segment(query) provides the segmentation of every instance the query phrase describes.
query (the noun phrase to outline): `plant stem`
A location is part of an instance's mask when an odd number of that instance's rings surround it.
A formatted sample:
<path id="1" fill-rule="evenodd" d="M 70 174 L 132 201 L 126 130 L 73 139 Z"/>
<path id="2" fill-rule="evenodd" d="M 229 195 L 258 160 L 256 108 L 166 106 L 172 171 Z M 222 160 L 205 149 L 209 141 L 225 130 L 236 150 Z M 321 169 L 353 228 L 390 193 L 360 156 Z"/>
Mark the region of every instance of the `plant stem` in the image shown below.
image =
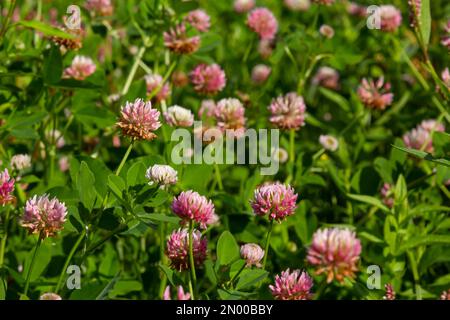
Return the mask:
<path id="1" fill-rule="evenodd" d="M 57 294 L 58 293 L 60 289 L 67 269 L 72 258 L 79 246 L 86 233 L 85 229 L 84 228 L 79 237 L 72 248 L 66 260 L 63 268 L 60 274 L 59 279 L 54 292 Z"/>
<path id="2" fill-rule="evenodd" d="M 286 183 L 290 183 L 293 178 L 294 174 L 295 158 L 295 130 L 293 129 L 291 129 L 289 133 L 289 172 L 288 176 L 286 180 Z"/>
<path id="3" fill-rule="evenodd" d="M 123 96 L 128 93 L 128 91 L 131 85 L 131 83 L 135 75 L 139 65 L 140 60 L 141 60 L 143 55 L 144 55 L 146 48 L 144 46 L 140 48 L 136 56 L 133 64 L 129 74 L 127 78 L 124 86 L 121 92 L 122 97 Z"/>
<path id="4" fill-rule="evenodd" d="M 194 294 L 194 290 L 196 287 L 196 274 L 194 258 L 193 251 L 193 237 L 194 225 L 192 221 L 191 221 L 189 225 L 189 252 L 190 272 L 190 289 L 191 299 L 195 301 Z"/>
<path id="5" fill-rule="evenodd" d="M 243 264 L 243 265 L 233 277 L 230 281 L 230 284 L 232 287 L 234 282 L 241 273 L 245 268 L 246 267 L 246 263 Z"/>
<path id="6" fill-rule="evenodd" d="M 9 9 L 7 15 L 2 23 L 2 28 L 0 31 L 0 38 L 3 38 L 4 34 L 5 34 L 10 20 L 13 14 L 15 8 L 16 2 L 16 0 L 11 0 Z"/>
<path id="7" fill-rule="evenodd" d="M 161 263 L 164 263 L 165 257 L 164 243 L 165 235 L 166 223 L 162 222 L 159 226 L 160 240 L 160 259 Z M 166 272 L 161 272 L 161 280 L 160 284 L 159 297 L 163 298 L 164 291 L 167 283 L 167 277 L 165 273 Z"/>
<path id="8" fill-rule="evenodd" d="M 40 22 L 42 19 L 42 0 L 37 0 L 37 5 L 36 14 L 36 18 L 35 16 L 36 21 Z M 34 33 L 34 43 L 36 47 L 38 46 L 39 42 L 39 35 L 36 33 Z"/>
<path id="9" fill-rule="evenodd" d="M 273 227 L 274 220 L 271 220 L 269 227 L 269 228 L 266 239 L 264 255 L 262 267 L 262 270 L 265 270 L 267 257 L 268 255 L 270 240 L 271 235 Z"/>
<path id="10" fill-rule="evenodd" d="M 6 210 L 6 212 L 4 220 L 4 228 L 3 226 L 4 231 L 3 238 L 2 236 L 0 247 L 0 268 L 3 266 L 4 262 L 4 257 L 6 245 L 7 236 L 9 220 L 10 209 L 9 205 Z"/>
<path id="11" fill-rule="evenodd" d="M 117 176 L 119 175 L 128 157 L 132 149 L 134 142 L 134 140 L 132 140 L 124 156 L 121 161 L 121 162 L 118 167 L 115 174 Z"/>
<path id="12" fill-rule="evenodd" d="M 414 255 L 411 251 L 407 251 L 407 255 L 410 261 L 410 263 L 413 275 L 415 286 L 416 299 L 418 300 L 422 300 L 422 292 L 419 282 L 420 277 L 419 276 L 417 265 Z"/>
<path id="13" fill-rule="evenodd" d="M 35 263 L 38 250 L 42 242 L 41 236 L 39 235 L 38 241 L 37 241 L 30 264 L 27 274 L 24 292 L 24 294 L 26 297 L 28 292 L 30 280 L 33 268 Z"/>
<path id="14" fill-rule="evenodd" d="M 220 191 L 223 191 L 223 187 L 222 180 L 220 172 L 220 169 L 217 163 L 215 162 L 214 164 L 215 174 L 218 186 Z"/>

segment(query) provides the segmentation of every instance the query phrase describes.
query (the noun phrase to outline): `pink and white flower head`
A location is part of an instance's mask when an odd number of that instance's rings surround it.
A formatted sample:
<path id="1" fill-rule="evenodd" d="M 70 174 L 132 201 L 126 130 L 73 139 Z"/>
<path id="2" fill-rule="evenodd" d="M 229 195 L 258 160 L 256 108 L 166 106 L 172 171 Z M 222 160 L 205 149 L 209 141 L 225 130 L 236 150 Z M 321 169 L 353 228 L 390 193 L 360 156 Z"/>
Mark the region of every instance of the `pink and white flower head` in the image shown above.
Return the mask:
<path id="1" fill-rule="evenodd" d="M 363 18 L 367 16 L 367 7 L 358 4 L 354 2 L 349 2 L 347 9 L 347 12 L 351 15 Z"/>
<path id="2" fill-rule="evenodd" d="M 163 78 L 161 75 L 157 74 L 149 74 L 144 77 L 146 85 L 147 90 L 147 94 L 153 96 L 152 100 L 156 103 L 158 103 L 168 98 L 170 94 L 170 88 L 168 84 L 163 82 Z"/>
<path id="3" fill-rule="evenodd" d="M 442 37 L 441 43 L 443 46 L 447 47 L 448 50 L 450 50 L 450 21 L 449 19 L 444 29 L 447 34 Z"/>
<path id="4" fill-rule="evenodd" d="M 334 4 L 335 0 L 313 0 L 314 3 L 322 5 L 330 5 Z"/>
<path id="5" fill-rule="evenodd" d="M 321 67 L 320 67 L 315 75 L 312 80 L 313 85 L 319 85 L 329 89 L 335 90 L 339 89 L 339 78 L 340 78 L 339 74 L 335 69 L 325 66 Z"/>
<path id="6" fill-rule="evenodd" d="M 145 102 L 141 99 L 137 99 L 133 102 L 126 102 L 125 106 L 122 107 L 121 112 L 121 116 L 116 125 L 122 130 L 122 134 L 138 140 L 153 140 L 158 136 L 154 133 L 161 125 L 159 118 L 160 114 L 158 110 L 154 109 L 150 101 Z"/>
<path id="7" fill-rule="evenodd" d="M 440 300 L 450 300 L 450 289 L 447 290 L 442 292 L 441 297 L 440 295 Z"/>
<path id="8" fill-rule="evenodd" d="M 111 0 L 87 0 L 85 6 L 87 10 L 95 13 L 95 15 L 102 16 L 111 16 L 113 13 L 114 8 L 111 2 Z"/>
<path id="9" fill-rule="evenodd" d="M 249 11 L 254 8 L 255 4 L 255 0 L 235 0 L 234 3 L 234 10 L 238 13 L 244 13 Z"/>
<path id="10" fill-rule="evenodd" d="M 328 284 L 335 279 L 342 283 L 345 277 L 354 278 L 357 271 L 358 271 L 357 264 L 359 260 L 361 251 L 361 245 L 360 241 L 356 236 L 354 232 L 348 229 L 332 228 L 325 228 L 314 233 L 311 246 L 308 248 L 307 260 L 310 264 L 317 267 L 316 274 L 326 273 Z"/>
<path id="11" fill-rule="evenodd" d="M 392 32 L 396 31 L 401 24 L 402 20 L 402 16 L 400 10 L 398 10 L 395 6 L 391 5 L 381 5 L 379 9 L 380 18 L 381 22 L 381 30 L 387 32 Z"/>
<path id="12" fill-rule="evenodd" d="M 389 92 L 391 88 L 390 83 L 384 83 L 384 78 L 380 77 L 376 82 L 372 80 L 368 80 L 363 78 L 359 87 L 358 88 L 357 93 L 362 103 L 367 107 L 380 110 L 384 110 L 388 106 L 392 104 L 393 99 L 394 95 L 390 92 Z"/>
<path id="13" fill-rule="evenodd" d="M 193 69 L 190 74 L 190 79 L 193 85 L 196 92 L 203 94 L 208 94 L 213 95 L 223 90 L 226 84 L 226 77 L 224 72 L 219 65 L 215 64 L 208 65 L 204 64 L 200 64 Z"/>
<path id="14" fill-rule="evenodd" d="M 45 293 L 40 296 L 39 300 L 62 300 L 61 296 L 57 295 L 59 294 L 53 293 Z"/>
<path id="15" fill-rule="evenodd" d="M 247 24 L 250 28 L 250 29 L 258 34 L 262 40 L 270 40 L 274 39 L 278 29 L 278 23 L 275 17 L 271 11 L 266 8 L 256 8 L 249 13 L 247 20 Z"/>
<path id="16" fill-rule="evenodd" d="M 206 32 L 209 30 L 210 26 L 210 18 L 208 14 L 203 10 L 202 9 L 198 9 L 189 12 L 185 19 L 190 25 L 200 32 Z"/>
<path id="17" fill-rule="evenodd" d="M 421 8 L 421 0 L 408 0 L 408 4 L 410 8 L 410 21 L 411 27 L 415 27 L 419 25 L 420 24 Z"/>
<path id="18" fill-rule="evenodd" d="M 297 199 L 298 195 L 290 185 L 285 185 L 278 182 L 275 183 L 265 184 L 257 188 L 254 192 L 254 198 L 250 203 L 254 213 L 259 216 L 263 216 L 268 215 L 269 220 L 275 220 L 279 222 L 283 221 L 287 217 L 295 213 Z"/>
<path id="19" fill-rule="evenodd" d="M 271 68 L 268 66 L 263 64 L 259 64 L 253 67 L 251 77 L 253 82 L 257 84 L 261 84 L 265 82 L 269 76 L 271 72 Z"/>
<path id="20" fill-rule="evenodd" d="M 292 92 L 284 96 L 280 96 L 272 100 L 272 101 L 268 109 L 270 111 L 271 115 L 269 119 L 272 124 L 281 129 L 294 129 L 296 130 L 305 125 L 305 118 L 306 106 L 302 96 L 298 96 L 296 93 Z"/>
<path id="21" fill-rule="evenodd" d="M 388 183 L 384 183 L 382 188 L 381 188 L 380 192 L 382 199 L 383 203 L 390 208 L 392 208 L 394 204 L 393 190 L 393 186 L 392 185 Z"/>
<path id="22" fill-rule="evenodd" d="M 96 69 L 96 65 L 91 58 L 84 56 L 77 55 L 73 60 L 71 66 L 64 70 L 64 78 L 72 78 L 81 81 L 85 79 L 94 73 Z"/>
<path id="23" fill-rule="evenodd" d="M 7 204 L 14 202 L 15 198 L 13 195 L 15 179 L 11 178 L 7 169 L 5 168 L 2 173 L 1 171 L 0 174 L 0 205 L 4 206 Z"/>
<path id="24" fill-rule="evenodd" d="M 198 50 L 200 46 L 200 37 L 198 36 L 189 37 L 187 33 L 186 27 L 184 23 L 181 23 L 163 34 L 164 40 L 164 45 L 170 50 L 175 53 L 180 54 L 191 54 Z"/>
<path id="25" fill-rule="evenodd" d="M 225 98 L 227 99 L 222 99 L 218 102 L 214 111 L 215 116 L 217 121 L 217 127 L 223 132 L 230 130 L 226 132 L 231 132 L 234 137 L 238 138 L 243 136 L 245 132 L 245 124 L 246 120 L 244 116 L 245 110 L 242 104 L 238 99 L 234 98 Z"/>
<path id="26" fill-rule="evenodd" d="M 64 147 L 65 145 L 65 140 L 60 131 L 56 129 L 49 131 L 46 132 L 46 139 L 47 139 L 49 143 L 54 143 L 57 148 L 60 149 Z"/>
<path id="27" fill-rule="evenodd" d="M 29 155 L 25 154 L 18 154 L 16 155 L 15 155 L 11 158 L 10 165 L 13 170 L 20 171 L 27 169 L 31 167 L 31 158 Z"/>
<path id="28" fill-rule="evenodd" d="M 198 115 L 200 118 L 204 115 L 208 118 L 214 117 L 215 113 L 216 103 L 211 99 L 204 99 L 206 100 L 202 100 L 200 108 L 198 112 Z"/>
<path id="29" fill-rule="evenodd" d="M 167 123 L 171 126 L 185 127 L 189 127 L 193 125 L 194 120 L 194 116 L 191 110 L 182 107 L 177 105 L 176 105 L 169 107 L 165 113 L 164 111 L 164 117 Z"/>
<path id="30" fill-rule="evenodd" d="M 58 164 L 61 172 L 65 172 L 70 169 L 70 162 L 67 156 L 64 156 L 59 159 Z"/>
<path id="31" fill-rule="evenodd" d="M 284 0 L 284 4 L 289 10 L 294 11 L 306 11 L 310 8 L 311 2 L 310 0 Z"/>
<path id="32" fill-rule="evenodd" d="M 151 166 L 147 169 L 145 177 L 149 180 L 149 185 L 156 184 L 162 186 L 160 187 L 165 187 L 169 185 L 173 185 L 177 183 L 178 179 L 177 175 L 177 171 L 168 165 L 160 165 L 156 164 Z"/>
<path id="33" fill-rule="evenodd" d="M 441 123 L 433 119 L 425 119 L 427 120 L 423 120 L 420 124 L 420 128 L 421 127 L 431 133 L 432 131 L 443 132 L 445 131 L 445 126 Z"/>
<path id="34" fill-rule="evenodd" d="M 385 284 L 385 290 L 386 292 L 384 296 L 383 297 L 384 300 L 395 300 L 396 298 L 396 294 L 393 288 L 392 284 L 388 283 L 389 284 Z"/>
<path id="35" fill-rule="evenodd" d="M 277 300 L 308 300 L 312 298 L 311 289 L 313 285 L 313 279 L 305 271 L 297 270 L 290 271 L 290 269 L 286 269 L 288 270 L 282 271 L 281 275 L 276 275 L 274 285 L 268 285 L 273 297 Z"/>
<path id="36" fill-rule="evenodd" d="M 334 136 L 328 135 L 320 135 L 319 140 L 320 143 L 324 149 L 328 150 L 333 152 L 337 150 L 339 146 L 339 142 L 338 141 Z"/>
<path id="37" fill-rule="evenodd" d="M 190 190 L 181 192 L 178 197 L 175 197 L 172 203 L 171 208 L 174 213 L 182 219 L 182 224 L 187 224 L 192 221 L 198 223 L 202 229 L 206 229 L 207 225 L 211 224 L 212 217 L 215 213 L 215 208 L 213 203 L 205 197 L 194 191 Z"/>
<path id="38" fill-rule="evenodd" d="M 413 149 L 420 150 L 430 153 L 434 151 L 431 134 L 435 131 L 442 132 L 446 131 L 444 125 L 434 120 L 424 120 L 415 128 L 408 132 L 403 136 L 403 141 L 406 147 Z"/>
<path id="39" fill-rule="evenodd" d="M 275 47 L 275 42 L 272 40 L 266 40 L 262 39 L 264 40 L 260 40 L 258 46 L 258 51 L 262 58 L 265 59 L 269 58 L 272 54 L 273 50 Z"/>
<path id="40" fill-rule="evenodd" d="M 39 234 L 40 238 L 44 239 L 48 237 L 53 237 L 59 231 L 63 229 L 63 225 L 66 220 L 67 210 L 66 206 L 56 198 L 50 199 L 48 195 L 36 196 L 28 200 L 25 205 L 24 215 L 21 220 L 21 225 L 29 230 L 30 234 Z"/>
<path id="41" fill-rule="evenodd" d="M 166 253 L 171 261 L 171 267 L 176 270 L 180 271 L 189 270 L 189 233 L 187 229 L 179 229 L 174 231 L 170 236 L 167 242 L 167 248 Z M 203 265 L 207 255 L 207 239 L 202 237 L 201 232 L 197 230 L 193 230 L 192 236 L 193 244 L 193 249 L 194 263 L 196 267 Z"/>
<path id="42" fill-rule="evenodd" d="M 321 35 L 329 39 L 333 38 L 335 33 L 333 28 L 331 26 L 324 24 L 320 27 L 319 31 Z"/>
<path id="43" fill-rule="evenodd" d="M 182 300 L 190 300 L 191 298 L 190 293 L 185 293 L 183 287 L 180 285 L 177 290 L 177 300 L 181 301 Z M 163 299 L 164 300 L 171 300 L 170 286 L 167 286 L 164 292 Z"/>
<path id="44" fill-rule="evenodd" d="M 259 268 L 261 267 L 261 263 L 260 263 L 263 258 L 265 253 L 263 249 L 258 245 L 254 243 L 247 243 L 249 244 L 242 245 L 240 249 L 240 252 L 242 259 L 246 260 L 246 266 L 250 268 L 253 264 L 254 265 Z"/>

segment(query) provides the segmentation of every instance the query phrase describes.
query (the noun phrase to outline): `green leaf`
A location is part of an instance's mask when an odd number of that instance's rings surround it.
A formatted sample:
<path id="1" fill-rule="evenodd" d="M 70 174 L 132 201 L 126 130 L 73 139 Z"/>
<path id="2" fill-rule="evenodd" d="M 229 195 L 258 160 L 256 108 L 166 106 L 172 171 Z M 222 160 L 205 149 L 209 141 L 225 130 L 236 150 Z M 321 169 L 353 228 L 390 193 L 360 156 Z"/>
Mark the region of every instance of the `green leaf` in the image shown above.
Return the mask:
<path id="1" fill-rule="evenodd" d="M 149 201 L 147 205 L 151 207 L 158 207 L 165 203 L 169 198 L 170 194 L 166 191 L 161 189 L 158 189 L 155 196 L 151 199 Z"/>
<path id="2" fill-rule="evenodd" d="M 338 105 L 343 111 L 348 112 L 350 111 L 350 106 L 346 99 L 337 93 L 331 90 L 321 87 L 320 86 L 319 90 L 324 96 Z"/>
<path id="3" fill-rule="evenodd" d="M 260 269 L 246 269 L 242 271 L 242 272 L 238 279 L 239 279 L 237 283 L 236 288 L 237 290 L 246 289 L 252 286 L 257 284 L 263 280 L 267 277 L 269 273 L 267 271 Z"/>
<path id="4" fill-rule="evenodd" d="M 60 38 L 69 39 L 73 39 L 76 37 L 75 36 L 68 33 L 62 31 L 47 24 L 34 20 L 32 21 L 19 21 L 18 24 L 19 24 L 26 27 L 31 28 L 40 32 L 47 36 L 55 36 Z"/>
<path id="5" fill-rule="evenodd" d="M 6 298 L 6 293 L 7 287 L 6 278 L 5 280 L 2 276 L 0 279 L 0 300 L 5 300 Z"/>
<path id="6" fill-rule="evenodd" d="M 91 211 L 94 205 L 96 198 L 96 191 L 94 186 L 95 182 L 95 176 L 90 170 L 86 162 L 82 161 L 81 163 L 79 172 L 77 178 L 77 187 L 80 197 L 80 199 L 84 206 L 90 211 Z"/>
<path id="7" fill-rule="evenodd" d="M 143 287 L 141 282 L 134 280 L 119 280 L 115 285 L 113 289 L 110 293 L 111 295 L 116 296 L 122 296 L 135 291 L 142 291 Z"/>
<path id="8" fill-rule="evenodd" d="M 125 183 L 121 177 L 114 175 L 116 174 L 112 174 L 108 176 L 108 186 L 110 189 L 114 194 L 116 196 L 120 199 L 122 199 L 122 194 L 125 189 Z"/>
<path id="9" fill-rule="evenodd" d="M 106 291 L 109 287 L 108 283 L 104 282 L 95 281 L 84 285 L 82 285 L 81 289 L 72 291 L 71 295 L 70 296 L 70 300 L 94 300 L 102 296 L 102 291 L 103 293 L 106 288 Z M 111 283 L 112 281 L 108 282 Z"/>
<path id="10" fill-rule="evenodd" d="M 120 277 L 120 270 L 113 278 L 103 289 L 97 296 L 95 299 L 96 300 L 105 300 L 112 289 L 119 279 Z"/>
<path id="11" fill-rule="evenodd" d="M 50 50 L 45 54 L 44 63 L 43 77 L 45 82 L 49 84 L 53 84 L 58 82 L 61 78 L 63 70 L 63 65 L 61 53 L 60 48 L 56 46 L 52 46 Z"/>
<path id="12" fill-rule="evenodd" d="M 46 269 L 51 261 L 52 256 L 52 252 L 53 246 L 48 242 L 43 242 L 40 246 L 36 255 L 35 262 L 31 273 L 30 280 L 33 281 L 37 280 Z M 29 268 L 34 251 L 33 247 L 28 254 L 25 262 L 24 275 L 28 273 Z"/>
<path id="13" fill-rule="evenodd" d="M 403 176 L 404 175 L 400 175 L 397 181 L 394 194 L 395 194 L 395 199 L 396 203 L 399 203 L 405 200 L 407 196 L 407 187 L 406 182 Z"/>
<path id="14" fill-rule="evenodd" d="M 235 290 L 231 290 L 219 289 L 217 291 L 219 295 L 219 297 L 223 300 L 237 300 L 249 297 L 253 293 L 240 292 Z"/>
<path id="15" fill-rule="evenodd" d="M 99 128 L 104 128 L 112 126 L 116 122 L 116 117 L 109 111 L 104 108 L 90 106 L 77 110 L 74 114 L 75 118 L 80 122 L 84 124 L 88 124 L 97 126 Z"/>
<path id="16" fill-rule="evenodd" d="M 416 236 L 410 239 L 401 245 L 400 248 L 399 253 L 401 253 L 409 249 L 414 248 L 420 246 L 424 246 L 434 244 L 443 244 L 450 245 L 450 235 L 438 235 L 434 234 L 432 235 L 420 236 Z"/>
<path id="17" fill-rule="evenodd" d="M 450 167 L 450 161 L 445 159 L 439 158 L 435 158 L 430 154 L 426 152 L 418 150 L 406 148 L 394 145 L 392 146 L 397 149 L 405 152 L 418 158 L 433 162 L 442 165 L 449 167 Z"/>
<path id="18" fill-rule="evenodd" d="M 384 205 L 381 200 L 378 199 L 374 197 L 365 195 L 349 194 L 347 194 L 348 197 L 354 200 L 355 200 L 368 204 L 372 205 L 378 208 L 387 213 L 391 212 L 390 211 L 389 208 Z"/>
<path id="19" fill-rule="evenodd" d="M 72 89 L 83 89 L 98 90 L 104 88 L 100 85 L 86 80 L 81 81 L 73 79 L 61 79 L 60 81 L 56 83 L 52 83 L 51 86 L 59 88 Z"/>
<path id="20" fill-rule="evenodd" d="M 146 219 L 153 221 L 161 222 L 165 222 L 173 224 L 179 224 L 180 220 L 180 218 L 173 216 L 168 216 L 164 214 L 152 213 L 150 214 L 144 214 L 146 215 L 138 214 L 138 216 L 139 218 Z"/>
<path id="21" fill-rule="evenodd" d="M 130 187 L 141 184 L 145 184 L 147 181 L 145 177 L 146 169 L 145 165 L 141 162 L 136 162 L 138 163 L 135 163 L 128 169 L 127 174 L 127 186 Z"/>
<path id="22" fill-rule="evenodd" d="M 381 243 L 385 242 L 383 240 L 379 238 L 374 235 L 364 231 L 360 232 L 357 234 L 362 238 L 364 238 L 372 242 L 377 243 Z"/>
<path id="23" fill-rule="evenodd" d="M 430 38 L 431 32 L 431 17 L 430 4 L 430 0 L 422 0 L 421 7 L 420 18 L 420 25 L 422 36 L 423 41 L 425 46 L 428 46 Z"/>
<path id="24" fill-rule="evenodd" d="M 231 264 L 234 261 L 239 258 L 240 254 L 239 246 L 233 236 L 229 231 L 224 231 L 219 238 L 217 246 L 217 261 L 216 266 L 222 266 Z"/>

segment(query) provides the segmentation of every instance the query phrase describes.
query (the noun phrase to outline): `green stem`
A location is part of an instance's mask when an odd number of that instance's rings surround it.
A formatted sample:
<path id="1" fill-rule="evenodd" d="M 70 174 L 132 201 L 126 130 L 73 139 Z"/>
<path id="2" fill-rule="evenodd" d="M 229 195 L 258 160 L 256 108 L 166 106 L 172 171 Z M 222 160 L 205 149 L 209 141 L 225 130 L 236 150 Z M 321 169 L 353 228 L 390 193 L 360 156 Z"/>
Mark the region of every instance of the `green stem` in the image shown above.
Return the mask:
<path id="1" fill-rule="evenodd" d="M 271 235 L 273 227 L 274 221 L 275 220 L 271 220 L 269 227 L 269 228 L 266 239 L 264 255 L 262 267 L 263 270 L 265 270 L 267 257 L 268 255 L 270 240 Z"/>
<path id="2" fill-rule="evenodd" d="M 42 239 L 40 235 L 39 236 L 38 241 L 37 241 L 30 264 L 27 274 L 24 292 L 24 295 L 27 296 L 28 291 L 32 272 L 35 262 L 38 250 L 42 242 Z"/>
<path id="3" fill-rule="evenodd" d="M 160 260 L 164 265 L 165 257 L 164 242 L 166 225 L 163 221 L 159 226 L 160 240 Z M 160 284 L 159 297 L 163 298 L 164 291 L 167 283 L 167 277 L 165 273 L 160 271 L 161 275 L 161 280 Z"/>
<path id="4" fill-rule="evenodd" d="M 215 174 L 218 186 L 220 191 L 223 191 L 223 187 L 222 180 L 220 172 L 220 169 L 217 163 L 214 163 Z"/>
<path id="5" fill-rule="evenodd" d="M 196 286 L 196 274 L 194 258 L 193 251 L 193 237 L 194 225 L 192 221 L 191 221 L 189 225 L 189 252 L 190 272 L 190 288 L 191 300 L 195 300 L 194 294 Z"/>
<path id="6" fill-rule="evenodd" d="M 42 0 L 37 0 L 36 18 L 35 19 L 40 22 L 42 18 Z M 35 31 L 34 36 L 34 43 L 37 48 L 39 41 L 39 36 Z"/>
<path id="7" fill-rule="evenodd" d="M 132 140 L 123 158 L 116 171 L 115 175 L 118 176 L 120 173 L 131 151 L 134 143 L 134 140 Z"/>
<path id="8" fill-rule="evenodd" d="M 416 299 L 418 300 L 422 300 L 422 290 L 420 286 L 419 279 L 420 279 L 417 266 L 417 263 L 413 254 L 411 251 L 407 251 L 408 258 L 409 258 L 413 275 L 415 286 Z"/>
<path id="9" fill-rule="evenodd" d="M 16 3 L 16 0 L 11 0 L 10 5 L 7 16 L 5 18 L 2 24 L 2 28 L 0 31 L 0 38 L 4 38 L 3 37 L 6 32 L 9 22 L 11 19 L 12 15 L 13 15 Z"/>
<path id="10" fill-rule="evenodd" d="M 246 263 L 243 264 L 243 265 L 233 277 L 230 281 L 231 282 L 229 282 L 232 287 L 234 282 L 241 273 L 245 268 L 246 267 Z"/>
<path id="11" fill-rule="evenodd" d="M 133 79 L 135 75 L 139 65 L 139 63 L 145 53 L 146 47 L 144 47 L 144 46 L 140 48 L 137 54 L 134 62 L 131 69 L 121 93 L 122 96 L 128 93 L 128 91 L 131 85 Z"/>
<path id="12" fill-rule="evenodd" d="M 72 248 L 66 260 L 63 268 L 60 274 L 59 279 L 54 292 L 58 293 L 60 289 L 64 279 L 67 269 L 72 258 L 79 246 L 86 233 L 85 229 L 84 228 L 79 237 Z"/>
<path id="13" fill-rule="evenodd" d="M 2 236 L 0 247 L 0 267 L 2 267 L 4 263 L 4 257 L 6 245 L 7 236 L 9 220 L 10 208 L 8 205 L 8 209 L 7 207 L 6 212 L 4 220 L 4 228 L 3 226 L 4 231 L 3 238 Z"/>
<path id="14" fill-rule="evenodd" d="M 288 176 L 286 180 L 286 183 L 290 183 L 293 178 L 294 173 L 295 159 L 295 130 L 293 129 L 291 129 L 289 133 L 289 171 Z"/>

